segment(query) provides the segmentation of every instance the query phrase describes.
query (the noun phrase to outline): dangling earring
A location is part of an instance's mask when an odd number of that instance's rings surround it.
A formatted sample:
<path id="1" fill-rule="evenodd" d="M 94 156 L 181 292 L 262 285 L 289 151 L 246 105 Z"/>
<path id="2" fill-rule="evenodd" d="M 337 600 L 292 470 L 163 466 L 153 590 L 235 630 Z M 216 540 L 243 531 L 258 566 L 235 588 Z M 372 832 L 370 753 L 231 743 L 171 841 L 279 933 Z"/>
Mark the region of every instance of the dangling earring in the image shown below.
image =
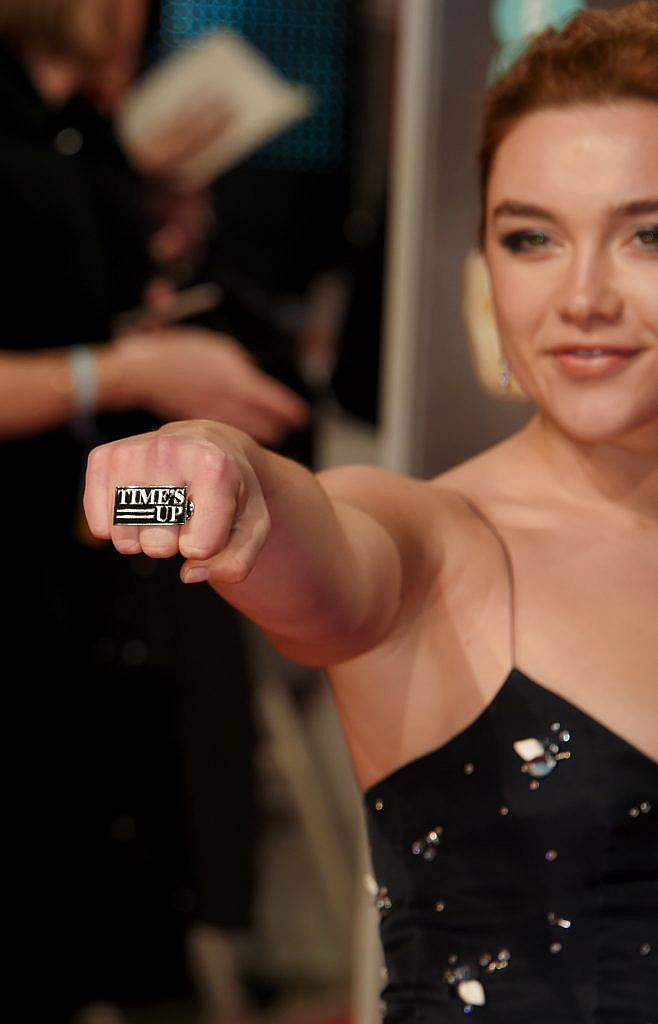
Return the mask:
<path id="1" fill-rule="evenodd" d="M 510 376 L 510 368 L 505 355 L 501 353 L 499 360 L 499 383 L 501 391 L 505 393 L 509 391 L 511 377 Z"/>

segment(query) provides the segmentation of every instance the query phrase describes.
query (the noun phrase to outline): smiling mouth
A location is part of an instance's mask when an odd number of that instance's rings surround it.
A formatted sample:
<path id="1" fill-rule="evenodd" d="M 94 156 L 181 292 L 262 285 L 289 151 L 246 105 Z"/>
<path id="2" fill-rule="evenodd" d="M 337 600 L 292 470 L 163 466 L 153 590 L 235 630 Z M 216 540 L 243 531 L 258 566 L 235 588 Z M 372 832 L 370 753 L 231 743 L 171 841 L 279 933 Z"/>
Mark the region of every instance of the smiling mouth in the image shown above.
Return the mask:
<path id="1" fill-rule="evenodd" d="M 640 351 L 640 348 L 634 348 L 606 346 L 589 347 L 579 346 L 562 346 L 550 350 L 553 355 L 562 355 L 575 356 L 579 358 L 598 358 L 612 356 L 630 357 Z"/>
<path id="2" fill-rule="evenodd" d="M 555 360 L 562 372 L 575 379 L 594 379 L 616 374 L 629 365 L 643 349 L 620 346 L 571 346 L 565 345 L 553 349 L 548 352 Z"/>

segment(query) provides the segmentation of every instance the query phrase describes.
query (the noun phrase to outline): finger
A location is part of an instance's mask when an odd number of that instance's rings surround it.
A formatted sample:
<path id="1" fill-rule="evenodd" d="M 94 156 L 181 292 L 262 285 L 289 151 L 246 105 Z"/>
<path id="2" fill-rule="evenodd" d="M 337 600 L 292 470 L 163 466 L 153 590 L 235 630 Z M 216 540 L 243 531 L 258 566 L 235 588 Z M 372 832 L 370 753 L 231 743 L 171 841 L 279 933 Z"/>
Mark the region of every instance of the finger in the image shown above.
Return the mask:
<path id="1" fill-rule="evenodd" d="M 238 428 L 261 443 L 270 444 L 275 444 L 289 432 L 290 426 L 288 422 L 257 407 L 251 406 L 243 402 L 239 403 L 222 399 L 221 401 L 207 409 L 201 414 L 205 418 L 217 420 Z"/>
<path id="2" fill-rule="evenodd" d="M 158 486 L 173 487 L 189 485 L 193 477 L 194 449 L 189 444 L 171 437 L 159 435 L 151 438 L 148 444 L 142 446 L 141 457 L 136 462 L 136 469 L 139 475 L 139 480 L 143 486 Z M 137 526 L 137 535 L 141 551 L 150 558 L 171 558 L 179 552 L 178 542 L 180 526 L 154 524 Z"/>
<path id="3" fill-rule="evenodd" d="M 166 315 L 176 303 L 177 299 L 177 291 L 170 279 L 162 276 L 158 276 L 151 278 L 144 289 L 143 294 L 144 302 L 155 314 Z"/>
<path id="4" fill-rule="evenodd" d="M 224 549 L 213 557 L 201 562 L 196 559 L 188 559 L 181 568 L 180 575 L 184 582 L 191 571 L 202 568 L 207 569 L 211 582 L 236 584 L 247 580 L 270 533 L 270 516 L 259 484 L 255 474 L 248 466 L 245 472 L 247 478 L 245 487 L 248 498 L 244 504 L 244 510 L 237 516 L 227 544 Z M 194 578 L 189 582 L 195 582 Z"/>
<path id="5" fill-rule="evenodd" d="M 243 400 L 239 401 L 229 401 L 224 399 L 213 407 L 206 418 L 215 418 L 238 428 L 262 444 L 275 445 L 282 441 L 290 432 L 291 426 L 290 422 L 278 414 Z"/>
<path id="6" fill-rule="evenodd" d="M 242 477 L 234 459 L 220 449 L 213 447 L 198 452 L 196 465 L 190 488 L 190 498 L 195 502 L 194 514 L 180 530 L 178 541 L 180 550 L 185 558 L 208 559 L 224 548 L 229 540 L 242 488 Z"/>
<path id="7" fill-rule="evenodd" d="M 111 533 L 110 525 L 112 518 L 108 511 L 109 501 L 109 485 L 108 481 L 111 443 L 98 446 L 89 453 L 85 471 L 85 484 L 83 496 L 83 507 L 89 528 L 92 534 L 99 539 L 110 539 Z"/>
<path id="8" fill-rule="evenodd" d="M 142 552 L 139 534 L 139 527 L 125 523 L 113 524 L 117 487 L 126 486 L 143 485 L 148 482 L 146 460 L 147 441 L 140 444 L 135 438 L 130 440 L 134 443 L 118 442 L 112 447 L 109 470 L 109 484 L 107 498 L 110 527 L 110 538 L 116 550 L 123 554 L 137 554 Z"/>
<path id="9" fill-rule="evenodd" d="M 138 526 L 138 537 L 141 550 L 151 558 L 171 558 L 179 552 L 179 536 L 180 526 L 160 525 L 156 526 Z M 177 480 L 173 482 L 160 476 L 153 477 L 151 482 L 158 484 L 180 486 Z"/>
<path id="10" fill-rule="evenodd" d="M 309 404 L 291 389 L 255 367 L 244 367 L 248 371 L 244 374 L 242 400 L 284 420 L 291 425 L 300 427 L 306 424 L 310 418 L 311 410 Z"/>
<path id="11" fill-rule="evenodd" d="M 185 251 L 187 247 L 187 237 L 180 225 L 170 224 L 163 227 L 153 234 L 149 242 L 150 253 L 155 262 L 161 265 L 172 262 L 180 257 Z"/>
<path id="12" fill-rule="evenodd" d="M 140 543 L 138 527 L 122 524 L 120 525 L 113 525 L 111 538 L 115 547 L 120 553 L 125 555 L 138 554 L 142 553 L 142 548 Z"/>
<path id="13" fill-rule="evenodd" d="M 151 486 L 177 487 L 183 485 L 190 487 L 194 479 L 194 458 L 188 446 L 184 455 L 180 443 L 171 438 L 166 439 L 159 437 L 149 445 L 142 470 L 144 483 Z M 141 549 L 150 558 L 170 558 L 179 553 L 179 535 L 182 527 L 178 525 L 155 525 L 138 526 L 138 536 Z"/>

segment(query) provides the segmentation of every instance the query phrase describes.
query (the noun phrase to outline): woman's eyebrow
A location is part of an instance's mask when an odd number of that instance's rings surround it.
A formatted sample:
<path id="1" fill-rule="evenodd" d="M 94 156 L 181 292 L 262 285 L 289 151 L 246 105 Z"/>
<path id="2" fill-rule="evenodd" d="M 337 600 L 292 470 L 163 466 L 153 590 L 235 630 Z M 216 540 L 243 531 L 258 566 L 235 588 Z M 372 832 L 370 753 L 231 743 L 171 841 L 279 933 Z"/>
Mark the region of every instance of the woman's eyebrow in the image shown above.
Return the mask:
<path id="1" fill-rule="evenodd" d="M 509 200 L 503 200 L 493 210 L 493 218 L 505 215 L 521 217 L 538 218 L 555 223 L 557 218 L 549 211 L 534 204 Z M 658 213 L 658 197 L 639 199 L 623 203 L 613 208 L 610 212 L 612 217 L 640 216 L 648 214 Z"/>
<path id="2" fill-rule="evenodd" d="M 494 209 L 493 214 L 494 218 L 499 216 L 506 215 L 522 217 L 539 218 L 552 222 L 556 221 L 555 216 L 548 211 L 536 205 L 509 200 L 501 201 Z"/>
<path id="3" fill-rule="evenodd" d="M 658 213 L 658 197 L 631 201 L 615 208 L 612 212 L 614 216 L 633 216 Z"/>

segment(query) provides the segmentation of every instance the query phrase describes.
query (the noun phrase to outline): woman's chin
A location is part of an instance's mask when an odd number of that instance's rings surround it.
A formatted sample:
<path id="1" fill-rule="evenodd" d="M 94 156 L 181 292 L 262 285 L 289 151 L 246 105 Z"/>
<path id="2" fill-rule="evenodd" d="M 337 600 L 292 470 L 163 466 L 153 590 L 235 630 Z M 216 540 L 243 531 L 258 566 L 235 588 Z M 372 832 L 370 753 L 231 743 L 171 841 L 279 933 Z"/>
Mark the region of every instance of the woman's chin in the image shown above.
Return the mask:
<path id="1" fill-rule="evenodd" d="M 658 450 L 658 403 L 654 398 L 649 407 L 644 409 L 632 408 L 611 407 L 612 403 L 570 403 L 545 411 L 549 417 L 565 435 L 575 442 L 587 445 L 616 443 L 635 437 L 639 438 L 653 439 L 653 451 Z"/>

